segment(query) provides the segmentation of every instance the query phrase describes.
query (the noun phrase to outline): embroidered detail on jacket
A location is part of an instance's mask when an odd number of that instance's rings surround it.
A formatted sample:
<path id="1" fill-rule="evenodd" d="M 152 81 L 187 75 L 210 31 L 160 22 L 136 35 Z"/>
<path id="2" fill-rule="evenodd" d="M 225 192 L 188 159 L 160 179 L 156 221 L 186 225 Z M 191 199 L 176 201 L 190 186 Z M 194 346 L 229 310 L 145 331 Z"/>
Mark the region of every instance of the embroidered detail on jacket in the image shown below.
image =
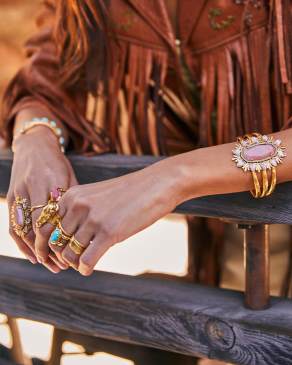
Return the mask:
<path id="1" fill-rule="evenodd" d="M 221 20 L 217 20 L 218 18 L 219 17 L 223 15 L 223 10 L 219 8 L 211 8 L 209 11 L 209 15 L 210 25 L 212 29 L 217 30 L 223 30 L 231 26 L 232 24 L 235 20 L 235 16 L 231 15 L 228 15 L 225 19 Z"/>
<path id="2" fill-rule="evenodd" d="M 118 23 L 119 22 L 112 23 L 112 26 L 116 29 L 128 32 L 129 30 L 132 26 L 135 20 L 135 14 L 133 11 L 129 10 L 128 10 L 124 12 L 123 17 L 122 16 L 123 21 Z"/>

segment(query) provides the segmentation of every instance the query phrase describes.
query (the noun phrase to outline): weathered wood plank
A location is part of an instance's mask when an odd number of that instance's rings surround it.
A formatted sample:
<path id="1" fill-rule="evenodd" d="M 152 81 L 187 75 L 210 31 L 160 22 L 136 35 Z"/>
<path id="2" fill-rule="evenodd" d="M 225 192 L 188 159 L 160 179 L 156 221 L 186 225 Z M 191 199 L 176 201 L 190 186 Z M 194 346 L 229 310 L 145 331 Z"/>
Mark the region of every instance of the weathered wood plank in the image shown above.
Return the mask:
<path id="1" fill-rule="evenodd" d="M 0 365 L 20 365 L 16 363 L 0 357 Z"/>
<path id="2" fill-rule="evenodd" d="M 243 308 L 243 295 L 237 292 L 155 279 L 149 279 L 99 272 L 88 278 L 82 277 L 74 271 L 64 272 L 56 276 L 47 272 L 43 267 L 30 265 L 26 261 L 0 257 L 0 312 L 17 317 L 22 317 L 52 324 L 60 328 L 113 340 L 152 347 L 193 356 L 208 357 L 238 364 L 251 365 L 284 365 L 292 364 L 292 300 L 272 298 L 272 307 L 264 311 L 253 311 Z"/>
<path id="3" fill-rule="evenodd" d="M 286 183 L 278 186 L 276 190 L 271 196 L 264 199 L 258 200 L 252 198 L 249 193 L 243 193 L 212 196 L 191 200 L 177 207 L 176 212 L 186 214 L 193 214 L 198 216 L 215 217 L 270 224 L 275 223 L 292 224 L 292 183 Z M 150 156 L 136 157 L 138 156 L 105 155 L 90 157 L 84 157 L 71 154 L 70 159 L 76 172 L 79 182 L 83 184 L 112 178 L 126 174 L 145 167 L 150 164 L 156 162 L 158 159 Z M 0 196 L 5 196 L 8 188 L 12 161 L 12 154 L 8 151 L 2 151 L 0 154 Z"/>

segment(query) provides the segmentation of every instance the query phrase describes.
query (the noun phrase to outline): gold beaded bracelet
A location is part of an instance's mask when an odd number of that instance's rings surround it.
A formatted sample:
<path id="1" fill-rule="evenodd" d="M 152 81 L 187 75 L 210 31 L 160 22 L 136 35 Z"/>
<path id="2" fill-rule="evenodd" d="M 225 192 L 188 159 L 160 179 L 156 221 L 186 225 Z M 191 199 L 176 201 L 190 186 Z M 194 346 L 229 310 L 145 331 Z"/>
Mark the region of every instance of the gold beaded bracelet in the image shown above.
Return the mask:
<path id="1" fill-rule="evenodd" d="M 48 128 L 54 133 L 58 140 L 62 152 L 65 153 L 65 139 L 63 135 L 62 129 L 58 127 L 56 122 L 52 121 L 47 118 L 33 118 L 32 120 L 24 122 L 24 123 L 21 129 L 14 137 L 13 142 L 21 135 L 24 134 L 31 129 L 38 126 L 44 126 Z M 12 144 L 12 150 L 14 153 L 14 149 Z"/>
<path id="2" fill-rule="evenodd" d="M 233 160 L 238 168 L 242 168 L 245 172 L 250 171 L 251 173 L 254 186 L 254 190 L 251 191 L 252 196 L 256 198 L 262 198 L 271 195 L 275 189 L 277 180 L 276 167 L 281 163 L 286 155 L 280 139 L 274 140 L 273 137 L 268 136 L 257 133 L 251 133 L 238 138 L 235 148 L 232 152 L 233 154 Z"/>

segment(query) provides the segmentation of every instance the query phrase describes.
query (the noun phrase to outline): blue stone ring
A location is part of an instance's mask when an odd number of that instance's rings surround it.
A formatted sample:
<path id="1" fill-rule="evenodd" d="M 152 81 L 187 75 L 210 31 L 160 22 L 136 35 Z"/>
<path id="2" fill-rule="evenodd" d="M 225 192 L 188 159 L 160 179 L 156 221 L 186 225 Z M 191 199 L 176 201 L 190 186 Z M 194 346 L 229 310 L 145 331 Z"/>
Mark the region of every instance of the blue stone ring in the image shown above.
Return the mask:
<path id="1" fill-rule="evenodd" d="M 62 247 L 66 246 L 69 242 L 72 236 L 66 233 L 62 227 L 61 223 L 59 221 L 58 225 L 52 233 L 50 237 L 49 243 L 54 246 Z"/>

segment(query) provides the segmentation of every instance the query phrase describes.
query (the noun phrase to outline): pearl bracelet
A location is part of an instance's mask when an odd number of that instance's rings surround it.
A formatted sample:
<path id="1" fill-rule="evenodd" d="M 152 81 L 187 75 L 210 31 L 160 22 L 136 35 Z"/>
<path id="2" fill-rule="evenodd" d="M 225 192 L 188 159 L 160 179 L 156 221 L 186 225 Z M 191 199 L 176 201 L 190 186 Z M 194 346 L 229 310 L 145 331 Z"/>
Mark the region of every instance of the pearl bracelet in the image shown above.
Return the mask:
<path id="1" fill-rule="evenodd" d="M 32 120 L 24 122 L 24 123 L 21 129 L 16 135 L 14 138 L 13 142 L 21 135 L 26 133 L 29 130 L 35 127 L 40 126 L 44 126 L 48 128 L 54 133 L 58 140 L 62 152 L 65 153 L 65 139 L 63 135 L 62 129 L 58 127 L 56 122 L 54 121 L 49 120 L 49 119 L 45 117 L 43 118 L 33 118 Z"/>

